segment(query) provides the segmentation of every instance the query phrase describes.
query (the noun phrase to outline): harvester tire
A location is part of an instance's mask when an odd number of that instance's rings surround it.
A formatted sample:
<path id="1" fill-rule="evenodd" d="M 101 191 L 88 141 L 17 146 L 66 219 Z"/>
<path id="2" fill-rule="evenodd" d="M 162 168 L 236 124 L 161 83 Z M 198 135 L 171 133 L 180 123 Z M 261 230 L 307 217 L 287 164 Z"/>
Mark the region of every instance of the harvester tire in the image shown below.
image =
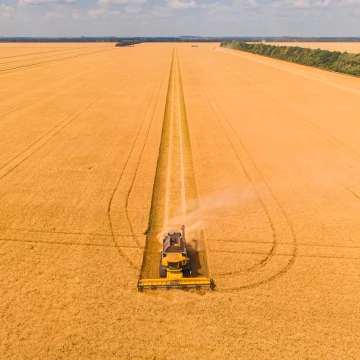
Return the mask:
<path id="1" fill-rule="evenodd" d="M 160 253 L 160 257 L 159 272 L 159 277 L 162 278 L 166 278 L 166 269 L 162 264 L 162 253 Z"/>

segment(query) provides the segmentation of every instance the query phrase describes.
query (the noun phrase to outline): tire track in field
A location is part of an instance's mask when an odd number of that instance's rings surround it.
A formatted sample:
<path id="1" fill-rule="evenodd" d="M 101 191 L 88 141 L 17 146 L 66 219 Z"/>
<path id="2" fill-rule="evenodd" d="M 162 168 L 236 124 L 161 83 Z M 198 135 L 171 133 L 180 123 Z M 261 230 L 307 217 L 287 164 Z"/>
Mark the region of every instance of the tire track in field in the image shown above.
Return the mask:
<path id="1" fill-rule="evenodd" d="M 254 62 L 273 68 L 303 77 L 311 80 L 315 80 L 327 85 L 328 85 L 350 92 L 357 94 L 360 94 L 360 88 L 351 88 L 342 82 L 340 82 L 341 78 L 345 76 L 355 78 L 351 75 L 345 74 L 339 74 L 341 73 L 327 71 L 323 69 L 317 68 L 309 68 L 309 66 L 286 62 L 286 61 L 253 54 L 237 50 L 228 49 L 220 48 L 216 48 L 216 51 L 233 56 L 240 57 L 249 61 Z M 339 82 L 333 81 L 335 80 L 325 79 L 320 73 L 321 71 L 325 71 L 334 75 L 338 77 Z M 314 70 L 318 72 L 315 76 L 315 73 L 309 76 L 308 72 L 310 70 Z M 300 67 L 303 68 L 300 71 Z"/>
<path id="2" fill-rule="evenodd" d="M 321 247 L 325 248 L 344 249 L 360 249 L 360 246 L 340 245 L 332 245 L 322 244 L 311 243 L 307 244 L 298 244 L 298 248 L 307 247 Z M 238 243 L 247 244 L 269 244 L 269 242 L 264 241 L 244 240 L 222 239 L 214 238 L 212 238 L 208 241 L 218 243 L 218 242 L 229 243 L 240 244 Z M 278 245 L 291 246 L 292 246 L 292 243 L 288 242 L 279 242 Z M 359 199 L 360 201 L 360 197 L 359 195 Z"/>
<path id="3" fill-rule="evenodd" d="M 233 73 L 244 82 L 245 82 L 259 93 L 268 98 L 272 107 L 277 109 L 277 110 L 281 109 L 294 123 L 300 124 L 322 138 L 335 148 L 341 153 L 352 159 L 356 164 L 358 169 L 360 169 L 360 153 L 352 147 L 346 143 L 342 141 L 335 136 L 331 134 L 323 128 L 302 116 L 294 113 L 291 109 L 282 102 L 274 97 L 264 90 L 256 85 L 256 81 L 250 73 L 245 73 L 249 78 L 253 80 L 251 82 L 245 79 L 234 69 L 230 66 L 226 65 Z M 344 159 L 345 162 L 351 167 L 352 167 L 348 161 Z M 347 188 L 352 194 L 353 192 L 351 189 L 347 187 Z M 277 104 L 276 108 L 273 104 Z M 317 211 L 319 215 L 321 214 Z"/>
<path id="4" fill-rule="evenodd" d="M 112 218 L 112 211 L 113 201 L 116 194 L 119 188 L 124 175 L 137 144 L 141 132 L 143 128 L 153 100 L 155 96 L 155 89 L 157 88 L 156 86 L 149 101 L 149 103 L 144 116 L 138 130 L 133 143 L 127 157 L 123 168 L 119 176 L 118 180 L 112 193 L 108 205 L 107 214 L 109 222 L 109 226 L 112 238 L 114 243 L 123 259 L 136 271 L 140 270 L 136 265 L 121 249 L 122 246 L 119 245 L 116 240 L 116 234 L 114 230 L 114 224 Z M 137 246 L 133 248 L 143 249 L 143 247 L 139 241 L 133 229 L 128 212 L 128 205 L 129 197 L 133 187 L 141 159 L 152 123 L 154 113 L 161 89 L 161 84 L 160 87 L 150 122 L 139 158 L 136 165 L 135 175 L 134 176 L 125 200 L 125 209 L 126 217 L 130 227 L 132 237 L 136 245 Z"/>
<path id="5" fill-rule="evenodd" d="M 87 105 L 79 112 L 75 111 L 69 116 L 55 126 L 29 146 L 22 152 L 14 158 L 9 162 L 0 168 L 0 181 L 16 169 L 23 163 L 44 146 L 55 136 L 59 133 L 65 128 L 78 118 L 89 109 L 101 98 L 113 88 L 120 81 L 118 81 L 113 84 L 108 86 Z M 127 75 L 122 78 L 124 85 L 129 79 Z"/>
<path id="6" fill-rule="evenodd" d="M 167 161 L 166 180 L 165 193 L 164 216 L 164 224 L 169 218 L 169 196 L 171 184 L 171 169 L 173 141 L 173 117 L 171 112 L 169 119 L 169 126 L 168 149 L 168 157 Z M 175 72 L 173 68 L 174 64 L 174 52 L 173 54 L 173 61 L 171 67 L 171 82 L 172 86 L 175 86 Z M 171 104 L 173 104 L 175 96 L 175 91 L 171 88 Z"/>
<path id="7" fill-rule="evenodd" d="M 78 54 L 79 52 L 81 55 L 81 49 L 75 49 L 73 50 L 67 49 L 67 53 L 55 54 L 42 56 L 40 57 L 36 57 L 28 59 L 22 59 L 0 62 L 0 68 L 2 64 L 3 65 L 8 65 L 12 66 L 16 64 L 17 63 L 25 62 L 36 61 L 44 59 L 53 58 L 58 56 L 61 55 Z M 1 58 L 0 58 L 1 61 L 3 59 Z"/>
<path id="8" fill-rule="evenodd" d="M 177 52 L 174 48 L 172 59 L 163 125 L 152 198 L 148 229 L 146 233 L 146 242 L 140 278 L 158 278 L 158 274 L 160 247 L 159 235 L 164 229 L 168 231 L 170 217 L 180 218 L 177 222 L 182 221 L 180 215 L 186 215 L 186 200 L 193 200 L 198 201 L 197 195 L 195 174 L 192 161 L 191 147 L 189 135 L 185 105 L 181 80 L 181 74 Z M 203 246 L 200 252 L 189 243 L 189 235 L 187 243 L 188 251 L 195 276 L 197 276 L 197 271 L 201 269 L 202 275 L 207 277 L 208 271 L 207 258 L 204 239 L 201 235 L 197 241 Z M 178 224 L 174 226 L 182 226 Z"/>
<path id="9" fill-rule="evenodd" d="M 37 77 L 37 80 L 32 83 L 34 85 L 42 82 L 43 80 L 43 78 L 41 78 Z M 7 93 L 9 90 L 8 88 L 4 89 L 6 90 L 0 91 L 0 96 Z M 22 87 L 23 86 L 21 83 L 20 85 L 12 87 L 11 90 L 14 90 Z M 27 54 L 20 54 L 22 55 L 17 55 L 20 56 L 27 56 Z M 58 50 L 52 50 L 55 51 L 60 51 Z M 38 53 L 36 54 L 40 54 L 42 53 Z M 2 116 L 4 115 L 0 115 L 0 117 Z M 68 48 L 65 49 L 68 50 Z M 58 54 L 61 55 L 63 54 Z M 2 102 L 1 100 L 0 103 Z M 45 53 L 47 53 L 46 51 Z"/>
<path id="10" fill-rule="evenodd" d="M 245 289 L 254 288 L 274 280 L 289 271 L 296 259 L 298 252 L 298 247 L 296 235 L 292 224 L 287 214 L 261 173 L 254 160 L 244 145 L 241 139 L 230 122 L 225 115 L 216 101 L 214 97 L 212 97 L 213 102 L 215 103 L 225 121 L 228 125 L 234 135 L 258 174 L 261 178 L 271 196 L 277 205 L 283 215 L 291 234 L 292 240 L 292 252 L 289 256 L 289 260 L 276 272 L 271 275 L 266 275 L 265 279 L 257 281 L 256 280 L 249 284 L 235 287 L 224 288 L 224 291 L 235 291 Z M 226 277 L 251 271 L 252 272 L 260 269 L 270 263 L 272 259 L 277 255 L 276 251 L 278 246 L 278 236 L 276 232 L 275 225 L 265 205 L 255 187 L 252 185 L 255 192 L 264 209 L 269 220 L 273 235 L 273 244 L 270 250 L 267 254 L 264 259 L 254 266 L 246 270 L 228 272 L 219 274 L 218 277 Z M 229 134 L 211 103 L 203 87 L 204 94 L 208 99 L 209 103 L 229 140 L 231 146 L 243 169 L 246 176 L 251 184 L 253 184 L 252 179 L 243 162 L 240 155 L 231 140 Z"/>
<path id="11" fill-rule="evenodd" d="M 146 235 L 146 241 L 140 274 L 140 278 L 153 277 L 158 277 L 157 271 L 159 256 L 159 243 L 157 239 L 159 229 L 162 225 L 164 221 L 164 216 L 166 212 L 162 194 L 166 193 L 166 187 L 168 174 L 165 169 L 168 167 L 169 155 L 168 150 L 170 138 L 169 140 L 171 128 L 169 125 L 172 99 L 172 89 L 174 81 L 174 65 L 175 49 L 173 49 L 168 85 L 165 110 L 158 157 L 156 171 L 153 188 L 153 192 L 149 217 L 149 223 Z"/>
<path id="12" fill-rule="evenodd" d="M 298 254 L 297 257 L 300 258 L 305 258 L 326 259 L 330 259 L 349 260 L 360 260 L 360 255 L 359 257 L 353 256 L 328 255 L 317 254 Z M 236 251 L 218 250 L 220 251 L 215 251 L 213 252 L 220 253 L 230 254 L 251 255 L 264 255 L 264 252 L 254 251 Z M 288 253 L 277 253 L 276 256 L 285 257 L 289 257 L 293 255 L 289 253 Z"/>
<path id="13" fill-rule="evenodd" d="M 62 48 L 55 50 L 40 52 L 35 53 L 23 54 L 8 56 L 4 56 L 6 57 L 1 56 L 0 59 L 16 58 L 20 57 L 36 55 L 44 54 L 48 53 L 57 52 L 63 51 L 71 49 L 83 49 L 86 47 L 77 47 L 75 48 L 69 47 L 65 48 Z"/>
<path id="14" fill-rule="evenodd" d="M 82 235 L 100 237 L 110 237 L 113 236 L 107 233 L 103 233 L 81 232 L 60 231 L 52 230 L 42 230 L 34 229 L 14 228 L 10 228 L 0 227 L 0 231 L 19 232 L 19 233 L 23 232 L 43 234 L 48 234 L 73 235 L 75 236 Z M 133 235 L 131 234 L 123 234 L 117 233 L 119 234 L 114 234 L 118 237 L 130 237 Z"/>
<path id="15" fill-rule="evenodd" d="M 0 180 L 7 175 L 32 155 L 39 150 L 52 138 L 77 118 L 91 107 L 102 97 L 107 93 L 115 86 L 119 83 L 119 80 L 113 84 L 108 86 L 89 104 L 79 113 L 75 116 L 70 118 L 70 120 L 66 119 L 59 124 L 58 124 L 29 147 L 30 149 L 35 146 L 35 150 L 33 151 L 15 166 L 2 176 Z M 131 261 L 122 250 L 122 248 L 138 248 L 134 246 L 134 247 L 119 245 L 116 241 L 115 236 L 119 236 L 113 232 L 111 218 L 110 219 L 111 235 L 110 235 L 114 243 L 113 247 L 117 248 L 118 251 L 121 256 L 126 262 L 131 263 Z M 127 75 L 120 79 L 120 83 L 122 79 L 122 86 L 129 81 L 130 77 Z M 111 209 L 113 194 L 112 196 L 109 205 Z M 108 208 L 108 216 L 112 216 L 109 213 L 109 207 Z M 140 127 L 138 134 L 140 133 L 141 129 Z M 23 155 L 28 149 L 21 154 Z M 59 128 L 60 125 L 64 125 L 62 126 Z M 143 121 L 144 123 L 145 117 Z M 36 146 L 37 144 L 40 146 Z"/>
<path id="16" fill-rule="evenodd" d="M 75 83 L 71 86 L 64 89 L 64 85 L 59 85 L 67 82 L 72 79 L 79 77 L 94 71 L 93 69 L 89 69 L 84 71 L 83 71 L 65 79 L 61 82 L 62 81 L 58 82 L 59 87 L 55 90 L 49 93 L 48 93 L 44 96 L 40 95 L 37 98 L 29 100 L 18 106 L 1 114 L 0 113 L 0 118 L 3 117 L 7 116 L 21 109 L 23 109 L 30 105 L 32 105 L 36 103 L 41 103 L 45 100 L 52 97 L 53 96 L 58 93 L 68 92 L 71 89 L 75 88 L 79 85 Z M 110 59 L 110 60 L 103 64 L 101 65 L 105 66 L 113 61 L 113 59 Z M 33 83 L 33 85 L 43 81 L 43 79 L 40 79 L 40 80 Z M 2 92 L 5 93 L 6 91 Z M 2 102 L 1 100 L 0 103 Z"/>
<path id="17" fill-rule="evenodd" d="M 139 242 L 135 233 L 129 214 L 129 201 L 134 185 L 137 176 L 141 161 L 142 160 L 146 144 L 148 140 L 149 134 L 152 126 L 155 113 L 158 103 L 162 87 L 164 81 L 164 77 L 163 77 L 160 84 L 159 89 L 153 109 L 151 116 L 150 122 L 147 130 L 141 151 L 140 155 L 136 164 L 136 169 L 128 191 L 126 196 L 125 207 L 126 218 L 130 228 L 132 236 L 135 242 L 139 248 L 144 249 L 144 247 Z M 152 98 L 151 98 L 147 112 L 145 115 L 146 116 L 150 109 L 151 101 L 152 103 Z"/>
<path id="18" fill-rule="evenodd" d="M 246 82 L 248 86 L 253 88 L 256 92 L 261 93 L 264 97 L 269 99 L 270 106 L 277 110 L 282 110 L 294 123 L 299 124 L 308 129 L 321 138 L 322 138 L 338 151 L 354 161 L 357 169 L 360 169 L 360 153 L 347 144 L 331 134 L 323 128 L 302 116 L 295 113 L 287 106 L 282 102 L 274 97 L 266 91 L 256 85 L 256 79 L 248 72 L 245 74 L 253 81 L 249 81 L 245 78 L 237 71 L 232 67 L 228 65 L 224 65 L 228 68 L 243 82 Z M 322 232 L 323 238 L 325 238 L 324 223 L 323 216 L 317 207 L 313 209 L 321 219 Z M 346 186 L 346 190 L 356 197 L 354 190 Z M 353 166 L 345 159 L 343 160 L 351 167 Z"/>
<path id="19" fill-rule="evenodd" d="M 0 75 L 7 75 L 10 73 L 29 70 L 35 68 L 41 67 L 68 60 L 88 56 L 95 55 L 101 53 L 103 53 L 108 51 L 112 51 L 115 49 L 110 49 L 94 51 L 78 55 L 67 57 L 62 58 L 54 60 L 30 64 L 11 68 L 3 69 L 0 70 Z"/>
<path id="20" fill-rule="evenodd" d="M 207 99 L 209 104 L 213 111 L 226 136 L 231 147 L 236 156 L 247 179 L 249 184 L 254 191 L 265 213 L 269 223 L 272 233 L 272 239 L 273 237 L 272 245 L 269 252 L 265 255 L 267 256 L 257 264 L 249 268 L 244 269 L 242 272 L 248 272 L 255 271 L 262 267 L 266 265 L 267 262 L 271 260 L 276 251 L 278 243 L 278 237 L 275 228 L 274 223 L 265 204 L 262 199 L 254 184 L 253 180 L 250 175 L 244 164 L 233 143 L 223 123 L 217 113 L 213 105 L 214 102 L 219 110 L 219 107 L 213 96 L 211 96 L 212 101 L 210 100 L 210 96 L 203 87 L 202 89 Z M 232 271 L 227 273 L 223 273 L 217 276 L 229 276 L 235 273 Z M 220 113 L 224 116 L 222 112 Z M 227 123 L 229 123 L 227 120 L 226 118 Z"/>
<path id="21" fill-rule="evenodd" d="M 0 241 L 4 242 L 23 243 L 42 244 L 51 245 L 72 246 L 96 247 L 105 248 L 116 248 L 115 245 L 111 244 L 85 243 L 79 242 L 70 242 L 54 241 L 32 240 L 21 239 L 11 238 L 6 238 L 0 237 Z M 137 247 L 135 246 L 126 245 L 122 245 L 121 248 L 126 248 L 137 249 Z"/>
<path id="22" fill-rule="evenodd" d="M 186 199 L 185 180 L 184 157 L 184 152 L 183 135 L 184 137 L 182 126 L 180 105 L 184 100 L 181 101 L 180 96 L 180 92 L 182 89 L 182 85 L 180 75 L 180 68 L 178 63 L 178 71 L 176 73 L 177 76 L 178 90 L 177 98 L 178 102 L 178 122 L 179 144 L 179 152 L 180 156 L 179 157 L 180 179 L 180 193 L 181 205 L 180 210 L 181 216 L 186 215 Z M 178 62 L 178 57 L 176 61 Z"/>

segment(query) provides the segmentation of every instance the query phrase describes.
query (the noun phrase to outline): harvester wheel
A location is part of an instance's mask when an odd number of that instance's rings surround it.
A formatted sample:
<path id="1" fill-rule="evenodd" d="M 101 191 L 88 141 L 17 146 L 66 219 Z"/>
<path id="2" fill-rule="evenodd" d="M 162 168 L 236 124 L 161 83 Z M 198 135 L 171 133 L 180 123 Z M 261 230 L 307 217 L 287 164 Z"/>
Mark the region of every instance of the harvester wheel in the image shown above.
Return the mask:
<path id="1" fill-rule="evenodd" d="M 159 272 L 159 277 L 162 278 L 166 278 L 166 269 L 162 264 L 162 253 L 160 253 L 160 257 Z"/>
<path id="2" fill-rule="evenodd" d="M 191 271 L 191 267 L 186 267 L 183 271 L 183 276 L 187 278 L 191 277 L 192 272 Z"/>

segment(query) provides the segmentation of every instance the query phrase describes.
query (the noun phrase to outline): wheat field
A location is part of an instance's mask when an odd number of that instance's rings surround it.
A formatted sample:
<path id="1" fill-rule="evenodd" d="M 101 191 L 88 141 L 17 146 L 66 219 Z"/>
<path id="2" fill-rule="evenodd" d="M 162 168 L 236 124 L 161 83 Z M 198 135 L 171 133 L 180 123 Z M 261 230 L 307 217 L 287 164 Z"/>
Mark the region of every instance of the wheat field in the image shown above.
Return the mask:
<path id="1" fill-rule="evenodd" d="M 195 49 L 189 44 L 139 44 L 132 48 L 116 48 L 111 44 L 1 44 L 0 49 L 0 342 L 0 359 L 358 359 L 360 355 L 358 344 L 360 265 L 359 215 L 360 203 L 359 79 L 236 51 L 221 49 L 218 44 L 201 44 Z M 215 291 L 136 291 L 139 277 L 157 276 L 159 233 L 183 223 L 188 227 L 187 238 L 197 276 L 212 276 L 217 286 Z"/>

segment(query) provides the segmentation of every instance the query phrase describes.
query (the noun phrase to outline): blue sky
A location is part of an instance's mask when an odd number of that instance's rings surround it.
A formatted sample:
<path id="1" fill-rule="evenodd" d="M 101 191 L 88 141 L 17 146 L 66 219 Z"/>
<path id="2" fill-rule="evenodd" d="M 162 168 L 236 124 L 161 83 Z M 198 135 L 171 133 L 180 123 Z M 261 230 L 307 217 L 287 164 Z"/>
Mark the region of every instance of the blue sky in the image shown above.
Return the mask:
<path id="1" fill-rule="evenodd" d="M 360 0 L 226 0 L 222 1 L 208 0 L 63 0 L 0 0 L 0 36 L 167 36 L 190 35 L 213 36 L 360 36 Z"/>

